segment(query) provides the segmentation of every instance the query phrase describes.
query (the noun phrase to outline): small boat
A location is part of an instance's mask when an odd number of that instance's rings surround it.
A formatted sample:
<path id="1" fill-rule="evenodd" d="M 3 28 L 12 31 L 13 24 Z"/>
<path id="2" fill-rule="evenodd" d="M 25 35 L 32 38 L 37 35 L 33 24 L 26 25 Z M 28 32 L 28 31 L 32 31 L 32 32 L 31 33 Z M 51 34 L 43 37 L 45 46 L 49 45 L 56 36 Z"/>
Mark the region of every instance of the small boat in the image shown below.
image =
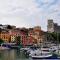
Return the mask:
<path id="1" fill-rule="evenodd" d="M 33 55 L 32 58 L 35 59 L 49 59 L 53 56 L 51 55 Z"/>
<path id="2" fill-rule="evenodd" d="M 4 47 L 2 47 L 1 45 L 0 50 L 8 50 L 10 48 Z"/>
<path id="3" fill-rule="evenodd" d="M 22 48 L 19 50 L 29 50 L 29 48 Z"/>
<path id="4" fill-rule="evenodd" d="M 45 51 L 47 50 L 44 51 L 40 50 L 36 50 L 35 52 L 31 54 L 31 58 L 34 59 L 57 59 L 57 55 L 56 54 L 52 54 L 49 50 Z"/>

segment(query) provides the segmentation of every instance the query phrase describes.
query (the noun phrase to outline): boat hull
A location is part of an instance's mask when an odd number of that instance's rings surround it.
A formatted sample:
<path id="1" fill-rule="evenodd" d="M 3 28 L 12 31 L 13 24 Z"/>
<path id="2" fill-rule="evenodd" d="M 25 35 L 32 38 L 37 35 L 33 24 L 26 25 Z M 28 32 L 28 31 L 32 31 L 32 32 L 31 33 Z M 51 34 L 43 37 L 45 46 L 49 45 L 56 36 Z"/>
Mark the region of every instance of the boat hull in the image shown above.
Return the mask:
<path id="1" fill-rule="evenodd" d="M 39 56 L 41 57 L 37 56 L 31 56 L 33 60 L 34 59 L 58 59 L 58 57 L 55 53 L 54 55 L 48 57 L 48 56 L 43 57 Z"/>

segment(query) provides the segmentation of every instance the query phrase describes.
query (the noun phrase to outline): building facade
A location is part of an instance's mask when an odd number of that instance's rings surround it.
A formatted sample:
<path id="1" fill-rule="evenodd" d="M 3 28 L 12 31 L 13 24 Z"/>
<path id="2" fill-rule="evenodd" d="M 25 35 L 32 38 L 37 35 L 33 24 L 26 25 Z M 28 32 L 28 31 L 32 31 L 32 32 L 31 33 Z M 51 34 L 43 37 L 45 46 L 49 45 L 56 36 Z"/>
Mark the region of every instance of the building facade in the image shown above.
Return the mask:
<path id="1" fill-rule="evenodd" d="M 0 32 L 0 39 L 4 40 L 4 42 L 9 42 L 10 40 L 10 36 L 8 31 L 2 30 L 4 31 Z"/>
<path id="2" fill-rule="evenodd" d="M 26 33 L 19 30 L 10 30 L 9 33 L 10 31 L 11 42 L 12 42 L 16 41 L 16 37 L 20 36 L 20 39 L 23 46 L 27 45 L 27 37 Z"/>
<path id="3" fill-rule="evenodd" d="M 47 31 L 51 33 L 53 32 L 57 32 L 60 33 L 60 26 L 56 23 L 53 22 L 53 19 L 50 19 L 48 20 Z"/>
<path id="4" fill-rule="evenodd" d="M 11 27 L 12 29 L 16 29 L 16 26 L 10 25 L 4 25 L 0 24 L 0 28 L 3 29 L 7 29 Z"/>
<path id="5" fill-rule="evenodd" d="M 33 40 L 32 38 L 33 42 L 33 43 L 37 44 L 41 44 L 39 43 L 43 42 L 44 38 L 44 34 L 42 30 L 41 31 L 41 27 L 37 26 L 32 29 L 34 30 L 29 31 L 28 36 L 30 36 L 34 38 Z"/>

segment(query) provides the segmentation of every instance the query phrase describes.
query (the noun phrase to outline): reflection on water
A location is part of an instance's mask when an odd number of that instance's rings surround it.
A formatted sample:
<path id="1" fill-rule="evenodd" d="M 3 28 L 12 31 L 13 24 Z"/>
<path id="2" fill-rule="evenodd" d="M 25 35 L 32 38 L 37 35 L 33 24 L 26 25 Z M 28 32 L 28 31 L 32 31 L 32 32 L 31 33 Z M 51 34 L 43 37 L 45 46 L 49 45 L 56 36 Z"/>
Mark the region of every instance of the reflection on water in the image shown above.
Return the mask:
<path id="1" fill-rule="evenodd" d="M 21 50 L 21 53 L 19 49 L 17 50 L 6 50 L 0 51 L 0 60 L 28 60 L 30 59 L 26 57 L 26 56 Z"/>
<path id="2" fill-rule="evenodd" d="M 15 60 L 16 56 L 16 54 L 14 50 L 7 50 L 3 51 L 0 51 L 0 59 L 3 60 Z"/>
<path id="3" fill-rule="evenodd" d="M 31 58 L 28 57 L 26 57 L 26 55 L 22 51 L 20 52 L 19 48 L 18 50 L 15 50 L 13 49 L 13 50 L 3 50 L 3 51 L 0 51 L 0 60 L 32 60 Z M 38 60 L 38 59 L 34 59 L 34 60 Z M 58 59 L 54 59 L 54 60 L 58 60 Z M 39 59 L 39 60 L 42 60 L 42 59 Z M 43 59 L 43 60 L 46 60 L 46 59 Z M 48 59 L 49 60 L 49 59 Z M 53 59 L 52 60 L 53 60 Z"/>

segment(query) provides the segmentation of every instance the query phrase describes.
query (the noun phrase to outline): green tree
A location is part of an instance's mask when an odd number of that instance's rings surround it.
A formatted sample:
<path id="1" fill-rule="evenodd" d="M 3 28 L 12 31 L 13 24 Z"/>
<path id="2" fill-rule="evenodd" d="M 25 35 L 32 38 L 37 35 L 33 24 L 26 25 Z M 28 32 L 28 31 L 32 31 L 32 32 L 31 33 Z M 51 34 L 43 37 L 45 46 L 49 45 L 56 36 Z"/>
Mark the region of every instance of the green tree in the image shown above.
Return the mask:
<path id="1" fill-rule="evenodd" d="M 5 42 L 1 39 L 0 40 L 0 45 L 3 43 Z"/>
<path id="2" fill-rule="evenodd" d="M 60 33 L 54 32 L 52 33 L 47 33 L 51 35 L 51 38 L 52 36 L 54 40 L 52 41 L 57 42 L 59 41 L 60 43 Z"/>
<path id="3" fill-rule="evenodd" d="M 60 33 L 58 33 L 58 38 L 60 44 Z"/>
<path id="4" fill-rule="evenodd" d="M 12 26 L 8 25 L 7 28 L 8 29 L 12 29 Z"/>
<path id="5" fill-rule="evenodd" d="M 16 40 L 17 45 L 21 45 L 21 38 L 22 37 L 18 36 L 17 35 Z"/>
<path id="6" fill-rule="evenodd" d="M 0 27 L 0 32 L 1 34 L 2 30 Z"/>

